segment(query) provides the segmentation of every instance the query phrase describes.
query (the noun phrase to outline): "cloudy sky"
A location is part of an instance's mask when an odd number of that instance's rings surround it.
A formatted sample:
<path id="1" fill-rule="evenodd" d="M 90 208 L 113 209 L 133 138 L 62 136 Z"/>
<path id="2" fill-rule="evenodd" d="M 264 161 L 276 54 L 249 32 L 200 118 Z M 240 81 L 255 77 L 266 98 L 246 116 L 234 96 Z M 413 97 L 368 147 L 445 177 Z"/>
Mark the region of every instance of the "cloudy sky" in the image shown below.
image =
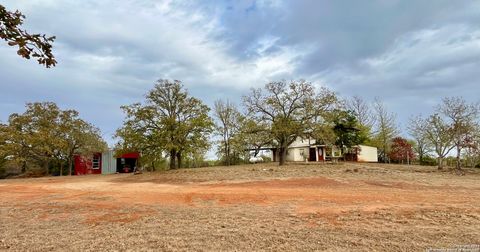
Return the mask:
<path id="1" fill-rule="evenodd" d="M 390 110 L 398 114 L 398 123 L 404 127 L 411 114 L 426 113 L 445 96 L 463 96 L 470 101 L 480 101 L 480 1 L 445 0 L 405 1 L 388 0 L 368 1 L 267 1 L 230 1 L 76 0 L 0 0 L 0 4 L 11 10 L 20 9 L 26 16 L 25 27 L 31 32 L 58 36 L 53 47 L 59 66 L 47 70 L 33 61 L 27 61 L 17 56 L 15 50 L 0 42 L 0 121 L 6 121 L 10 113 L 23 111 L 25 102 L 40 101 L 54 101 L 63 108 L 76 108 L 83 118 L 100 127 L 106 139 L 112 144 L 111 135 L 122 124 L 123 116 L 119 106 L 140 101 L 156 80 L 162 78 L 182 80 L 191 93 L 211 105 L 215 99 L 230 99 L 240 104 L 242 95 L 252 87 L 260 87 L 270 80 L 293 79 L 302 78 L 337 91 L 343 98 L 358 95 L 370 101 L 377 96 L 384 100 Z"/>

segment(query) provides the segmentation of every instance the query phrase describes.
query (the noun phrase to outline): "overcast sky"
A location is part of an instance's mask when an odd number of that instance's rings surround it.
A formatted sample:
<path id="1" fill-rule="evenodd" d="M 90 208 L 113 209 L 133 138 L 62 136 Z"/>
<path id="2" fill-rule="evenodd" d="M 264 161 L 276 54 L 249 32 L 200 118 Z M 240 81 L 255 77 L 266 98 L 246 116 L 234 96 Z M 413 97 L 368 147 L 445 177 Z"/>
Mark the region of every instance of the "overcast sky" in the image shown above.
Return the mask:
<path id="1" fill-rule="evenodd" d="M 83 118 L 100 127 L 106 140 L 112 143 L 111 136 L 122 123 L 123 115 L 120 106 L 140 101 L 156 80 L 162 78 L 182 80 L 190 92 L 210 105 L 218 98 L 228 98 L 240 104 L 242 94 L 247 93 L 250 87 L 260 87 L 269 81 L 285 79 L 303 79 L 331 88 L 343 97 L 358 95 L 370 101 L 376 96 L 382 98 L 390 110 L 398 115 L 398 122 L 403 128 L 411 115 L 421 113 L 425 114 L 445 96 L 462 96 L 471 101 L 480 101 L 480 1 L 442 0 L 317 1 L 222 1 L 76 0 L 0 0 L 0 4 L 11 10 L 20 9 L 26 16 L 25 27 L 31 32 L 55 35 L 54 51 L 58 64 L 55 68 L 45 69 L 33 60 L 27 61 L 16 55 L 15 49 L 0 41 L 0 121 L 6 121 L 10 113 L 23 111 L 25 102 L 42 101 L 54 101 L 64 109 L 71 108 L 78 110 Z"/>

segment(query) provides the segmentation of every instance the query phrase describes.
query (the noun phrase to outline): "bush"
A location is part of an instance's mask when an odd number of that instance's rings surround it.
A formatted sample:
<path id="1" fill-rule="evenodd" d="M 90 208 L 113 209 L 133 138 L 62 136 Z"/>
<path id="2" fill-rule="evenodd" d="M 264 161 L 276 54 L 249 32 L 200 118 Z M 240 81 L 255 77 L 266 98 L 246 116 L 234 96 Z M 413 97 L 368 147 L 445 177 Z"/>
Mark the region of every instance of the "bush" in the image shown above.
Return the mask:
<path id="1" fill-rule="evenodd" d="M 263 162 L 272 162 L 272 161 L 271 157 L 265 155 L 261 155 L 261 156 L 263 160 Z"/>
<path id="2" fill-rule="evenodd" d="M 12 176 L 16 176 L 22 173 L 21 167 L 18 166 L 17 163 L 16 163 L 12 161 L 7 161 L 0 165 L 0 178 L 7 178 Z"/>
<path id="3" fill-rule="evenodd" d="M 0 179 L 6 178 L 5 177 L 5 169 L 3 165 L 0 165 Z"/>
<path id="4" fill-rule="evenodd" d="M 438 162 L 437 163 L 437 159 L 430 156 L 424 156 L 420 162 L 421 165 L 432 166 L 436 166 Z"/>

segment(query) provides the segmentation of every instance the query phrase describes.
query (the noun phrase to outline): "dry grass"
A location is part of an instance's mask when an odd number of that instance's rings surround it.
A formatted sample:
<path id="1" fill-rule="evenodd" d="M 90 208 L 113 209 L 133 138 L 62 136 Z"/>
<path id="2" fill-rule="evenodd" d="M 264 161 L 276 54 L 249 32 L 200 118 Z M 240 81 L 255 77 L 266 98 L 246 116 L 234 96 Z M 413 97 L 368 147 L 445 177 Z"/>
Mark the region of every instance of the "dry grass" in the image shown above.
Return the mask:
<path id="1" fill-rule="evenodd" d="M 431 167 L 347 163 L 332 165 L 310 164 L 292 164 L 286 167 L 278 167 L 272 164 L 186 169 L 139 175 L 120 175 L 4 180 L 0 184 L 0 249 L 23 250 L 156 250 L 179 251 L 193 250 L 204 251 L 268 251 L 316 250 L 339 251 L 412 251 L 466 244 L 480 244 L 480 172 L 470 169 L 465 176 L 457 176 L 448 171 L 440 172 Z"/>

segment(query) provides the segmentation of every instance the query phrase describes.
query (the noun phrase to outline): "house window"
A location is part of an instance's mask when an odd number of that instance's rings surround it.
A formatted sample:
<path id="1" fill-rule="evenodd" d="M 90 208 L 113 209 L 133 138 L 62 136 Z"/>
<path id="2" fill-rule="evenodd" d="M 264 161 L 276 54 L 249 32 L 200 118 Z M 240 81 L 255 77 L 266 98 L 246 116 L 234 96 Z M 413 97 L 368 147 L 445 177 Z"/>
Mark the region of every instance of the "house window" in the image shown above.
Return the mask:
<path id="1" fill-rule="evenodd" d="M 92 161 L 92 169 L 100 169 L 100 156 L 98 155 L 94 155 Z"/>

